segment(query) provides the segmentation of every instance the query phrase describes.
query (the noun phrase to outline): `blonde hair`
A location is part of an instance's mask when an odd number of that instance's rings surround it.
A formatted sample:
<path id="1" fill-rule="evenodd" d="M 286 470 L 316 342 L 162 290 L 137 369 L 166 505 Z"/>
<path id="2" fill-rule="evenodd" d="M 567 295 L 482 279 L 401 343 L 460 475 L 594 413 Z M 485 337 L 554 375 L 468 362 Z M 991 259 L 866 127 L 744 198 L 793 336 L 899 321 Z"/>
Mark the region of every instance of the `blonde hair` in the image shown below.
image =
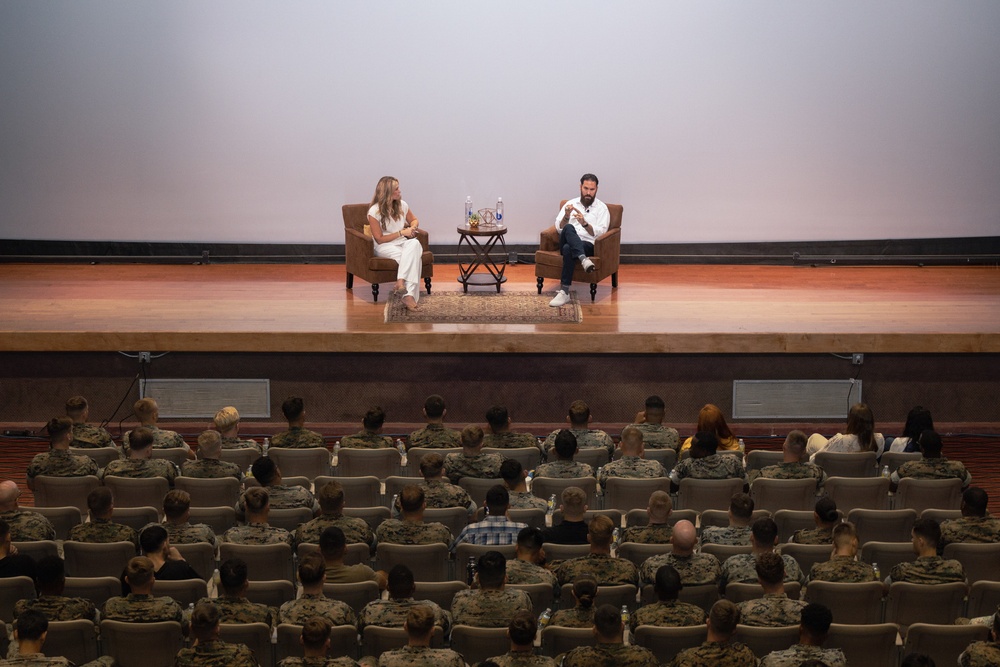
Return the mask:
<path id="1" fill-rule="evenodd" d="M 610 518 L 604 515 L 596 515 L 590 522 L 588 529 L 588 534 L 592 545 L 603 547 L 609 546 L 612 543 L 614 523 Z"/>
<path id="2" fill-rule="evenodd" d="M 386 221 L 390 219 L 394 220 L 399 218 L 402 214 L 401 200 L 393 199 L 393 194 L 395 189 L 398 185 L 398 179 L 391 176 L 384 176 L 378 181 L 371 204 L 373 206 L 377 206 L 379 216 L 379 220 L 382 230 L 386 230 Z"/>
<path id="3" fill-rule="evenodd" d="M 221 436 L 219 432 L 214 430 L 205 430 L 198 436 L 199 454 L 201 458 L 218 458 L 221 453 Z"/>
<path id="4" fill-rule="evenodd" d="M 220 431 L 225 431 L 237 425 L 240 421 L 240 415 L 236 408 L 231 406 L 227 406 L 218 411 L 215 416 L 213 422 Z"/>
<path id="5" fill-rule="evenodd" d="M 158 408 L 157 404 L 155 400 L 147 397 L 137 400 L 133 407 L 135 415 L 141 420 L 144 418 L 150 418 L 157 412 Z"/>

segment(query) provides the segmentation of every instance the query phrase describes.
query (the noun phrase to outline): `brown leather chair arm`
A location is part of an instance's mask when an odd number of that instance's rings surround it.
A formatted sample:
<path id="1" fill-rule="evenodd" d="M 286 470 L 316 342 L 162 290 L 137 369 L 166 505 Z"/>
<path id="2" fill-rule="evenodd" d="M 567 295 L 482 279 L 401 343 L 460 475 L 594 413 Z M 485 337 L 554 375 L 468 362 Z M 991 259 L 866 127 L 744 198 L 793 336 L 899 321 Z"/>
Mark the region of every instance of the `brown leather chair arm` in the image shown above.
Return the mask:
<path id="1" fill-rule="evenodd" d="M 560 233 L 553 225 L 541 232 L 540 237 L 539 250 L 546 251 L 560 251 L 559 240 Z"/>
<path id="2" fill-rule="evenodd" d="M 420 242 L 424 251 L 429 251 L 429 232 L 419 227 L 418 227 L 416 231 L 416 236 Z"/>
<path id="3" fill-rule="evenodd" d="M 620 228 L 613 228 L 603 234 L 595 239 L 595 255 L 601 258 L 602 268 L 606 270 L 616 271 L 619 264 L 620 248 L 620 238 L 621 232 Z"/>

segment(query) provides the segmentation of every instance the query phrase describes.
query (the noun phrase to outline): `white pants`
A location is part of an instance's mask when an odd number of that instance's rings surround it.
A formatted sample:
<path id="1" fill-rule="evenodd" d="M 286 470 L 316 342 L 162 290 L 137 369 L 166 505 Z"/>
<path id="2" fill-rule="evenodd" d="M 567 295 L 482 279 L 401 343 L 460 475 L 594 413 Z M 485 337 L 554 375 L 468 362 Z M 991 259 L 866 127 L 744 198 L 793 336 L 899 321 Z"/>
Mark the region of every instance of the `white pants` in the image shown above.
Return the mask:
<path id="1" fill-rule="evenodd" d="M 419 301 L 419 288 L 422 266 L 422 255 L 423 249 L 419 240 L 415 238 L 403 239 L 401 243 L 394 242 L 378 244 L 374 248 L 376 256 L 396 260 L 398 264 L 397 279 L 405 280 L 406 294 L 412 297 L 415 301 Z"/>

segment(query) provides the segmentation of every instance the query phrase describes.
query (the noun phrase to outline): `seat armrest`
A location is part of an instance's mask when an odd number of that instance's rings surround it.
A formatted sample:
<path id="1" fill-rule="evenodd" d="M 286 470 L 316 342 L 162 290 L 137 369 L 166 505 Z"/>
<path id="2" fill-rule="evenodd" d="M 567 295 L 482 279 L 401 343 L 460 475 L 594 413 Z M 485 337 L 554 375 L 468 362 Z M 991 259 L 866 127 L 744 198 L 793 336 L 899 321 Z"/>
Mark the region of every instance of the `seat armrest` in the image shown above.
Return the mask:
<path id="1" fill-rule="evenodd" d="M 560 234 L 554 225 L 540 232 L 539 250 L 546 251 L 559 251 L 559 238 Z"/>
<path id="2" fill-rule="evenodd" d="M 346 255 L 363 258 L 365 262 L 372 257 L 374 257 L 374 242 L 372 238 L 354 229 L 345 227 L 345 235 Z"/>
<path id="3" fill-rule="evenodd" d="M 595 249 L 595 254 L 602 259 L 613 254 L 618 255 L 616 251 L 620 246 L 620 228 L 615 228 L 609 230 L 595 239 L 594 245 Z"/>
<path id="4" fill-rule="evenodd" d="M 416 230 L 416 237 L 419 240 L 424 251 L 429 251 L 429 232 L 423 229 L 418 227 Z"/>

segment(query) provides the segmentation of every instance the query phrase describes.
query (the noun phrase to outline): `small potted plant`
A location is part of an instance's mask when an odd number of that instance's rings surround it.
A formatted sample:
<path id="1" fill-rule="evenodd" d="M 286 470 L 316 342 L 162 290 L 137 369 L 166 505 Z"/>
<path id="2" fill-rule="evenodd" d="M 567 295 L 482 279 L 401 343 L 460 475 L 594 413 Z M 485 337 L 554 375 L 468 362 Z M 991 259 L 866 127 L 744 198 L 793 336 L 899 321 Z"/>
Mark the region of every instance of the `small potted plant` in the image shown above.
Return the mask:
<path id="1" fill-rule="evenodd" d="M 468 223 L 470 227 L 475 228 L 479 227 L 480 221 L 480 217 L 478 213 L 471 213 L 469 217 Z"/>

